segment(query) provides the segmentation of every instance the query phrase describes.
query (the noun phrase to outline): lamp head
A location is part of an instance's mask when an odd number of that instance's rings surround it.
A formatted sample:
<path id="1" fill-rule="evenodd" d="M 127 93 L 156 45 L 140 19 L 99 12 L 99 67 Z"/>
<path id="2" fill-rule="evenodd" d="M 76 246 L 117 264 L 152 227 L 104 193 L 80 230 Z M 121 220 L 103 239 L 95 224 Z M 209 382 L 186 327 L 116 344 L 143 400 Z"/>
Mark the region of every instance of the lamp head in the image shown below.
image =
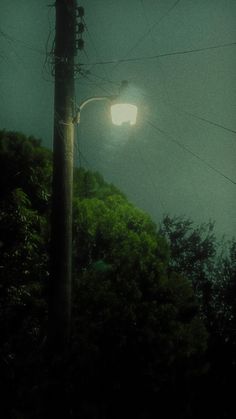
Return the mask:
<path id="1" fill-rule="evenodd" d="M 119 94 L 116 99 L 111 106 L 111 113 L 112 123 L 119 126 L 123 124 L 123 123 L 127 123 L 131 125 L 135 125 L 137 117 L 137 106 L 133 104 L 130 103 L 129 93 L 128 88 L 128 81 L 122 81 Z"/>
<path id="2" fill-rule="evenodd" d="M 131 125 L 135 125 L 137 117 L 137 106 L 127 103 L 116 103 L 111 106 L 111 113 L 112 123 L 119 126 L 123 124 L 124 123 L 128 123 Z"/>

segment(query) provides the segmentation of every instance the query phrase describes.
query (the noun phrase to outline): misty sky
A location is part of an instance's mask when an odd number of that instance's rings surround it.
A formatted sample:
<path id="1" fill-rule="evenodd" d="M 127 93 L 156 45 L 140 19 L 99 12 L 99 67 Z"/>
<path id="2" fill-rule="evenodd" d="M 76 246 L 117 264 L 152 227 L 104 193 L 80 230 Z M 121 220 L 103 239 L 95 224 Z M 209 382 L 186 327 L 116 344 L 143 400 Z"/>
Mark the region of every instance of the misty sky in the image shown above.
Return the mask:
<path id="1" fill-rule="evenodd" d="M 94 103 L 83 110 L 80 125 L 77 130 L 76 161 L 89 169 L 100 171 L 108 182 L 112 182 L 122 190 L 132 202 L 149 213 L 157 223 L 165 213 L 190 217 L 197 223 L 212 220 L 216 220 L 216 229 L 219 234 L 236 235 L 236 133 L 230 131 L 236 131 L 236 45 L 177 55 L 173 55 L 152 59 L 146 57 L 181 51 L 186 51 L 236 43 L 236 0 L 167 0 L 91 0 L 79 2 L 85 9 L 85 20 L 88 30 L 84 33 L 85 51 L 78 54 L 77 62 L 82 64 L 83 75 L 78 73 L 76 83 L 76 99 L 78 103 L 89 96 L 116 94 L 121 80 L 129 80 L 131 98 L 137 102 L 139 109 L 138 123 L 135 128 L 129 129 L 112 126 L 109 117 L 109 109 L 105 103 Z M 54 4 L 44 0 L 0 0 L 0 7 L 0 129 L 15 130 L 42 138 L 44 146 L 52 148 L 53 108 L 53 78 L 50 73 L 50 60 L 47 56 L 51 49 L 54 36 Z M 195 118 L 190 114 L 213 122 L 223 127 Z M 102 62 L 121 60 L 125 60 L 111 65 Z M 140 61 L 124 61 L 136 57 Z"/>

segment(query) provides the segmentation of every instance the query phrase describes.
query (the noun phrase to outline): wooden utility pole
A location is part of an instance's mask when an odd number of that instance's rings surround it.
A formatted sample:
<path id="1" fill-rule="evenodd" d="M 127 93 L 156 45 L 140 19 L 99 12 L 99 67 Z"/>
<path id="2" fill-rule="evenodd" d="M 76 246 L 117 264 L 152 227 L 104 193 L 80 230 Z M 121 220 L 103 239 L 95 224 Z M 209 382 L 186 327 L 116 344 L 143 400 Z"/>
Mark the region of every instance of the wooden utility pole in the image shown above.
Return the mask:
<path id="1" fill-rule="evenodd" d="M 55 80 L 54 113 L 53 169 L 52 198 L 51 231 L 51 282 L 49 304 L 49 334 L 48 339 L 50 348 L 60 352 L 65 349 L 68 343 L 70 334 L 71 312 L 71 271 L 72 249 L 72 202 L 73 180 L 74 116 L 74 58 L 76 51 L 76 0 L 56 0 L 56 28 L 54 60 Z"/>

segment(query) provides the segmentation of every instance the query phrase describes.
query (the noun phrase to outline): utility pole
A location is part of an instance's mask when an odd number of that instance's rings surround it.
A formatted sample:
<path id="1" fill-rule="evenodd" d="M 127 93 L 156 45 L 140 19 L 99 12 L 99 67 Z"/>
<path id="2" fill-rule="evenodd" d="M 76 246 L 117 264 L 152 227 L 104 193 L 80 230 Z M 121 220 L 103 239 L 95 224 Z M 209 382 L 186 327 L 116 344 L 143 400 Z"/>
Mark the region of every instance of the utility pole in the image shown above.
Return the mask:
<path id="1" fill-rule="evenodd" d="M 54 129 L 53 152 L 52 210 L 51 219 L 51 275 L 49 305 L 49 333 L 48 338 L 50 350 L 62 352 L 66 348 L 69 341 L 71 317 L 71 272 L 72 268 L 71 264 L 72 256 L 72 205 L 73 183 L 73 159 L 74 137 L 74 57 L 76 53 L 76 0 L 56 0 L 56 29 L 54 59 L 55 82 L 54 93 Z"/>

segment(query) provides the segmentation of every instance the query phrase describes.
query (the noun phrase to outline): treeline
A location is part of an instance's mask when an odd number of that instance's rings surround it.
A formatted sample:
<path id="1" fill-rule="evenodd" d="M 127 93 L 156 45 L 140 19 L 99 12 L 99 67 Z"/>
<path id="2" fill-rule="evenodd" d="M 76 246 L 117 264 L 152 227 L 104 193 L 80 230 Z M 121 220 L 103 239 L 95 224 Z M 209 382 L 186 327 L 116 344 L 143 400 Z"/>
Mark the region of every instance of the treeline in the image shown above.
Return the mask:
<path id="1" fill-rule="evenodd" d="M 217 243 L 212 222 L 196 228 L 190 220 L 165 217 L 158 228 L 146 214 L 134 207 L 116 187 L 107 184 L 99 174 L 76 168 L 74 177 L 73 232 L 73 317 L 71 344 L 69 353 L 63 364 L 56 359 L 48 361 L 46 347 L 48 311 L 50 212 L 52 161 L 51 153 L 42 147 L 39 140 L 16 133 L 1 131 L 0 136 L 0 321 L 0 380 L 2 400 L 0 415 L 5 418 L 25 419 L 55 417 L 90 419 L 114 419 L 124 417 L 144 419 L 166 417 L 201 419 L 205 417 L 232 418 L 233 400 L 232 379 L 235 375 L 235 302 L 236 242 Z M 54 369 L 53 381 L 48 369 Z"/>

